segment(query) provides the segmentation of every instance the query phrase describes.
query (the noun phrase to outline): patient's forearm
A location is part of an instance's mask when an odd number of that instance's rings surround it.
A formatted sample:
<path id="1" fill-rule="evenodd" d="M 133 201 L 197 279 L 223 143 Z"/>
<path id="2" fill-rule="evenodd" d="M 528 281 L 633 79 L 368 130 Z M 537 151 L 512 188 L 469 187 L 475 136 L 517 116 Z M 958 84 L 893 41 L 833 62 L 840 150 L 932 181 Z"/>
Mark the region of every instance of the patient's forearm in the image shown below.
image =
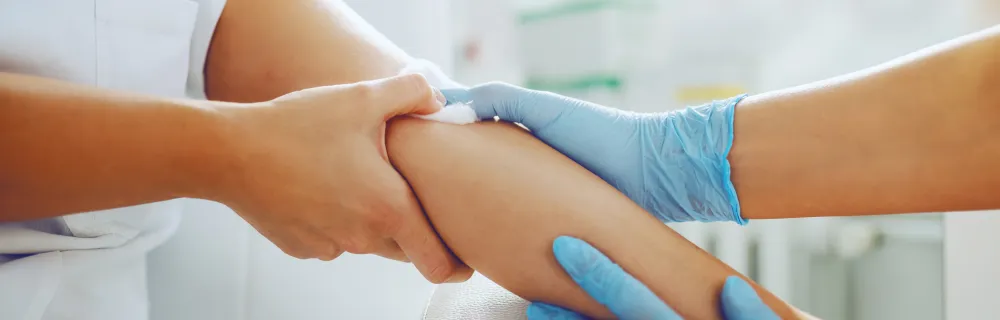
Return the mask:
<path id="1" fill-rule="evenodd" d="M 460 126 L 406 118 L 392 121 L 388 134 L 388 150 L 395 165 L 410 183 L 440 235 L 462 260 L 494 281 L 526 299 L 554 303 L 594 316 L 607 317 L 610 313 L 580 290 L 557 264 L 551 252 L 552 241 L 559 235 L 573 235 L 591 243 L 644 283 L 685 317 L 695 319 L 719 318 L 718 297 L 726 276 L 738 273 L 681 237 L 594 175 L 515 126 L 495 123 Z M 784 318 L 795 318 L 791 308 L 768 292 L 758 287 L 758 291 L 766 303 Z"/>

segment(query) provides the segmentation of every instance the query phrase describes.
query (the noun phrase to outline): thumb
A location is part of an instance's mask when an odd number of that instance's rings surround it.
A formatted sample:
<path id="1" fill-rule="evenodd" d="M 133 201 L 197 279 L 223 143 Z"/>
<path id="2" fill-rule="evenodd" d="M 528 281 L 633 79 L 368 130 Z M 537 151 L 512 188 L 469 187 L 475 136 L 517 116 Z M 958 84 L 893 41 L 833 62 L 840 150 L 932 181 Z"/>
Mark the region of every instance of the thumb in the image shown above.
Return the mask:
<path id="1" fill-rule="evenodd" d="M 768 320 L 772 319 L 777 320 L 778 316 L 761 300 L 752 286 L 741 278 L 736 276 L 729 276 L 726 280 L 722 291 L 721 300 L 721 308 L 726 319 L 733 320 L 744 320 L 759 319 Z"/>
<path id="2" fill-rule="evenodd" d="M 445 101 L 444 97 L 437 89 L 433 88 L 421 74 L 405 74 L 366 82 L 361 85 L 362 98 L 374 113 L 381 117 L 383 121 L 399 115 L 410 114 L 429 114 L 439 111 L 443 106 Z"/>

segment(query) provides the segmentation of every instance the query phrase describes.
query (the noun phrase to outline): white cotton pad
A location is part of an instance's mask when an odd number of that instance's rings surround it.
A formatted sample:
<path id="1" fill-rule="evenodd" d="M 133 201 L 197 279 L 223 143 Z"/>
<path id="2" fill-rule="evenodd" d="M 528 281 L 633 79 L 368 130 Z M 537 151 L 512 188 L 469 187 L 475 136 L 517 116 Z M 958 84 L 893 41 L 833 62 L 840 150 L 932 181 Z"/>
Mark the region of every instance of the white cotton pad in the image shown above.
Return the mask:
<path id="1" fill-rule="evenodd" d="M 467 124 L 477 122 L 478 118 L 474 109 L 471 108 L 468 104 L 460 103 L 453 103 L 434 113 L 426 115 L 412 115 L 415 117 L 422 119 L 455 124 Z"/>
<path id="2" fill-rule="evenodd" d="M 440 89 L 463 88 L 466 87 L 452 80 L 444 74 L 444 72 L 434 64 L 428 61 L 420 59 L 417 59 L 409 62 L 407 66 L 399 74 L 423 74 L 431 85 Z M 411 115 L 417 118 L 441 122 L 457 124 L 467 124 L 477 122 L 478 118 L 474 110 L 468 104 L 455 102 L 444 107 L 441 111 L 427 115 Z"/>

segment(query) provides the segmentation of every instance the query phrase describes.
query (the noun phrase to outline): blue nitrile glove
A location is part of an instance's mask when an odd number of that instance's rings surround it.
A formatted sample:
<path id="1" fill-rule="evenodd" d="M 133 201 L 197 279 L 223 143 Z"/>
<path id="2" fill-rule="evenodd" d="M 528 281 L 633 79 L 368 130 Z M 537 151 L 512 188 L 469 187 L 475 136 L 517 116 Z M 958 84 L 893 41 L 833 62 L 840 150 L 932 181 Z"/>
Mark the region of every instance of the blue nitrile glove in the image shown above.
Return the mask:
<path id="1" fill-rule="evenodd" d="M 521 123 L 538 138 L 599 176 L 663 222 L 701 221 L 734 221 L 740 224 L 747 223 L 740 217 L 739 204 L 730 176 L 730 166 L 727 158 L 733 139 L 733 117 L 735 105 L 743 96 L 667 113 L 634 113 L 606 107 L 547 92 L 530 90 L 503 83 L 489 83 L 466 89 L 442 90 L 449 103 L 469 103 L 481 119 L 491 119 L 496 116 L 505 121 Z"/>
<path id="2" fill-rule="evenodd" d="M 641 319 L 681 320 L 681 317 L 661 300 L 649 289 L 596 249 L 585 242 L 575 238 L 564 236 L 556 239 L 553 245 L 555 256 L 558 261 L 575 282 L 597 301 L 609 309 L 617 318 L 626 320 Z M 779 319 L 777 315 L 762 301 L 751 286 L 739 277 L 731 276 L 726 279 L 721 295 L 721 310 L 725 320 L 764 320 Z M 582 315 L 553 305 L 535 302 L 531 304 L 527 311 L 528 320 L 551 320 L 585 319 Z"/>

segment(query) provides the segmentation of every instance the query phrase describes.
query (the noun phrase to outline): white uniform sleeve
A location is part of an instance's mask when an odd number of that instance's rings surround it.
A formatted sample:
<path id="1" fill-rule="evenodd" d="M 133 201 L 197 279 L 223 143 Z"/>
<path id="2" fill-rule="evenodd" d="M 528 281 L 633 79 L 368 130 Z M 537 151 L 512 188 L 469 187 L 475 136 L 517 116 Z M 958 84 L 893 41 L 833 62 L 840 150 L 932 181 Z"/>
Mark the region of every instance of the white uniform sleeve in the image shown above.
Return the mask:
<path id="1" fill-rule="evenodd" d="M 193 99 L 206 99 L 204 70 L 208 51 L 219 18 L 226 3 L 226 0 L 191 0 L 199 4 L 199 9 L 194 32 L 191 39 L 189 66 L 188 76 L 186 90 L 186 96 Z"/>

